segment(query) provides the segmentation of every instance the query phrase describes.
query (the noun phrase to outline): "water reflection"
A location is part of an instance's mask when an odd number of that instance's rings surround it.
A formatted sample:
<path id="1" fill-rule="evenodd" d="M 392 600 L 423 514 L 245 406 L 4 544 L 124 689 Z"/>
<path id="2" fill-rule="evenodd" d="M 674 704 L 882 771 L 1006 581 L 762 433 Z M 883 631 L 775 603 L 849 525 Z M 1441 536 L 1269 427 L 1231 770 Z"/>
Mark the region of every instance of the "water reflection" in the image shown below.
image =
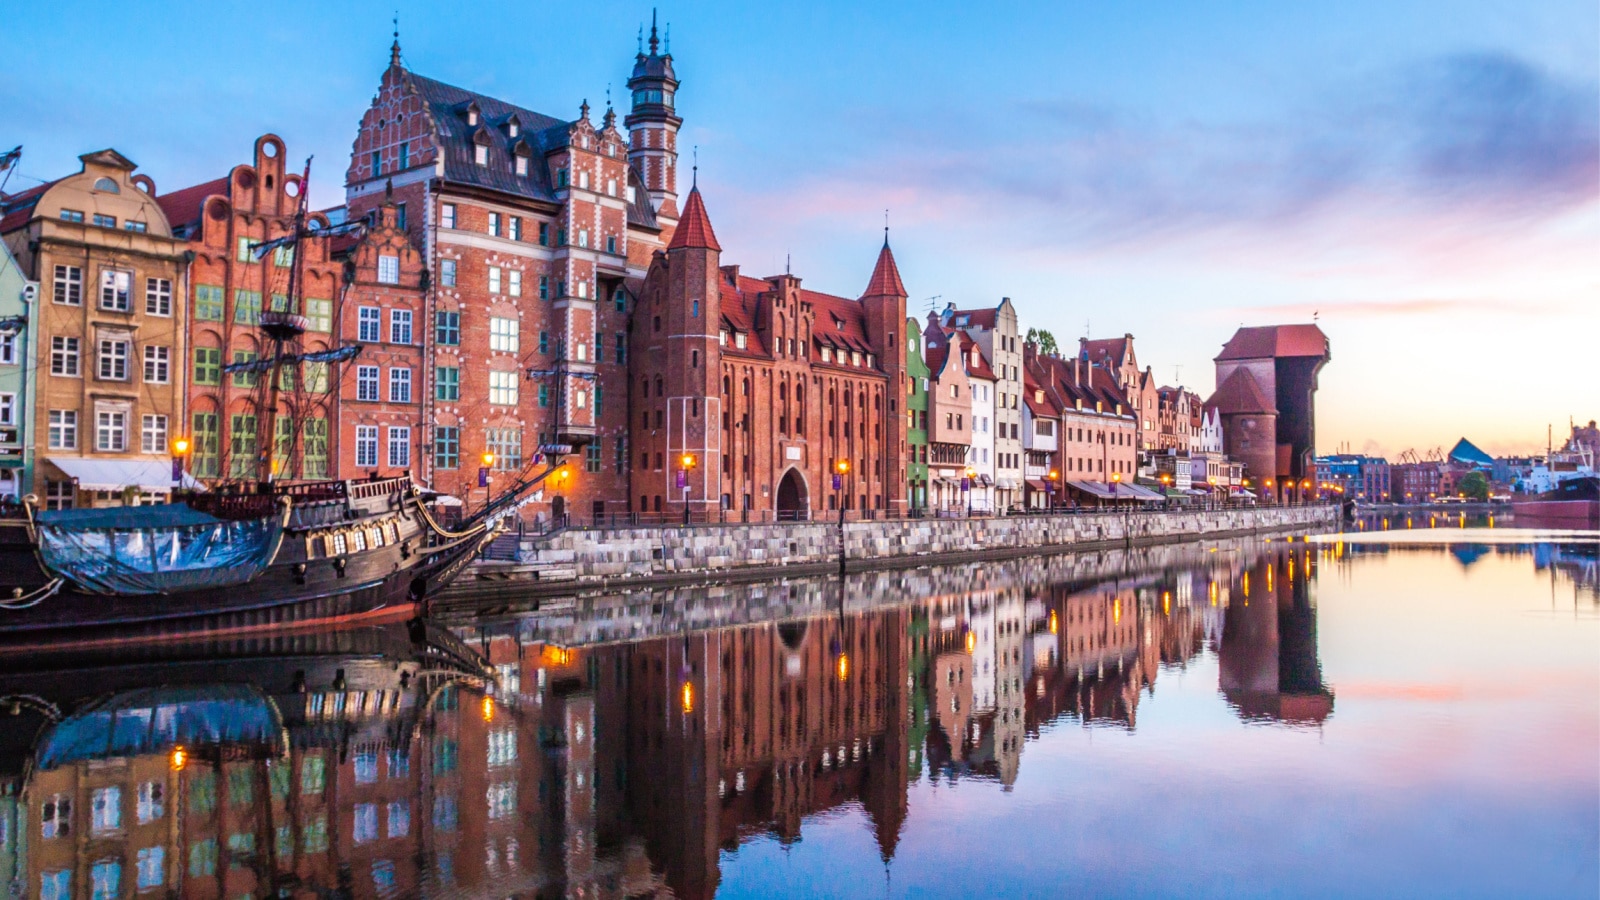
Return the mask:
<path id="1" fill-rule="evenodd" d="M 598 897 L 716 894 L 727 853 L 762 837 L 793 845 L 818 813 L 857 808 L 866 818 L 881 861 L 893 860 L 908 826 L 909 793 L 918 782 L 988 781 L 1009 792 L 1017 783 L 1029 743 L 1062 724 L 1132 733 L 1158 682 L 1215 658 L 1216 690 L 1237 720 L 1288 729 L 1323 727 L 1336 710 L 1319 658 L 1316 582 L 1324 567 L 1348 565 L 1381 547 L 1278 541 L 1228 543 L 885 573 L 744 587 L 713 587 L 577 597 L 560 609 L 268 639 L 168 645 L 137 658 L 65 656 L 9 662 L 0 689 L 0 873 L 15 896 L 458 896 L 475 894 Z M 1544 549 L 1537 565 L 1561 564 Z"/>

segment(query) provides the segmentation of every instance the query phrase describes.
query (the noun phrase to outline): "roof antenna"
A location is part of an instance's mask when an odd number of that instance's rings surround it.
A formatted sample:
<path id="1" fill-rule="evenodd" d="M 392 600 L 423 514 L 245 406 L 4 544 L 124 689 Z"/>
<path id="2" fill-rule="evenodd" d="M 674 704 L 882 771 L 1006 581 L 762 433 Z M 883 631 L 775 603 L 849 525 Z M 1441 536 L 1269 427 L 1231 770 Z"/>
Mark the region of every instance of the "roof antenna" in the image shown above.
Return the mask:
<path id="1" fill-rule="evenodd" d="M 693 149 L 692 186 L 692 190 L 697 190 L 698 157 L 698 146 L 694 144 Z"/>
<path id="2" fill-rule="evenodd" d="M 889 209 L 885 208 L 885 215 L 884 238 L 884 245 L 886 249 L 889 245 Z"/>
<path id="3" fill-rule="evenodd" d="M 785 275 L 792 275 L 791 263 L 792 263 L 792 255 L 786 252 L 786 264 Z"/>
<path id="4" fill-rule="evenodd" d="M 638 56 L 644 56 L 643 52 L 644 46 L 643 26 L 642 23 L 639 27 L 637 39 L 638 45 Z"/>
<path id="5" fill-rule="evenodd" d="M 665 27 L 665 55 L 669 56 L 671 55 L 670 46 L 670 22 Z"/>

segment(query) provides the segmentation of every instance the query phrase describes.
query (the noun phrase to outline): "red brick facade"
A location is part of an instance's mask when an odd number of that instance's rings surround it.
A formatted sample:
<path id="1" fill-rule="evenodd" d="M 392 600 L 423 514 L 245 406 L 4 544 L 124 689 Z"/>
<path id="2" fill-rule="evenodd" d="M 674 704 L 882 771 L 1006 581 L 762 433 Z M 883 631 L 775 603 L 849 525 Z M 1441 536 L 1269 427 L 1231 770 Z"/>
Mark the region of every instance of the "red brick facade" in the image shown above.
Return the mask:
<path id="1" fill-rule="evenodd" d="M 856 301 L 803 289 L 793 274 L 753 279 L 720 262 L 720 250 L 698 189 L 692 190 L 671 244 L 654 260 L 640 294 L 632 340 L 634 389 L 630 404 L 636 455 L 631 496 L 636 513 L 674 516 L 732 511 L 756 518 L 797 517 L 839 507 L 882 514 L 904 513 L 905 420 L 897 407 L 905 391 L 903 336 L 906 297 L 891 252 L 885 243 L 865 295 Z M 831 487 L 835 466 L 842 459 L 850 462 L 839 491 Z"/>
<path id="2" fill-rule="evenodd" d="M 248 246 L 290 234 L 300 201 L 302 174 L 291 170 L 282 139 L 270 134 L 257 138 L 251 163 L 236 165 L 226 177 L 158 197 L 176 235 L 187 239 L 194 256 L 189 281 L 189 358 L 171 361 L 188 383 L 188 420 L 184 432 L 192 438 L 191 472 L 206 482 L 258 477 L 258 457 L 267 449 L 264 374 L 222 372 L 222 366 L 268 355 L 270 347 L 256 326 L 261 312 L 288 304 L 290 268 L 298 264 L 296 295 L 302 302 L 296 311 L 308 317 L 311 327 L 287 352 L 310 353 L 335 347 L 332 323 L 343 286 L 339 264 L 329 258 L 327 241 L 304 241 L 297 260 L 291 252 L 270 253 L 258 261 Z M 332 476 L 330 437 L 336 412 L 331 391 L 337 371 L 308 365 L 289 368 L 282 379 L 277 422 L 284 429 L 293 416 L 302 426 L 292 442 L 280 430 L 274 468 L 279 478 L 319 478 Z M 326 218 L 313 215 L 310 220 L 326 226 Z"/>

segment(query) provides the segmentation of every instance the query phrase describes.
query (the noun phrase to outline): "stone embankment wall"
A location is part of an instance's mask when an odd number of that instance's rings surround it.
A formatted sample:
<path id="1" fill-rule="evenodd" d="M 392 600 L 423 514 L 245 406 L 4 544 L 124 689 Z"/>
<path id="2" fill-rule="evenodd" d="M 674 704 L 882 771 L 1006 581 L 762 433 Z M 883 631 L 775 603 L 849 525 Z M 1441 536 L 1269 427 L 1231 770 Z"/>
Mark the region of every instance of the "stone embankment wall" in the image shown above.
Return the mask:
<path id="1" fill-rule="evenodd" d="M 840 526 L 832 522 L 606 528 L 569 528 L 522 541 L 518 562 L 479 561 L 465 571 L 445 595 L 482 592 L 507 583 L 572 587 L 576 584 L 759 576 L 765 570 L 781 569 L 796 575 L 838 568 Z M 1083 514 L 959 519 L 939 518 L 849 522 L 844 527 L 845 553 L 850 570 L 1004 558 L 1035 553 L 1149 544 L 1291 529 L 1332 527 L 1339 520 L 1336 506 L 1310 506 L 1173 512 Z"/>

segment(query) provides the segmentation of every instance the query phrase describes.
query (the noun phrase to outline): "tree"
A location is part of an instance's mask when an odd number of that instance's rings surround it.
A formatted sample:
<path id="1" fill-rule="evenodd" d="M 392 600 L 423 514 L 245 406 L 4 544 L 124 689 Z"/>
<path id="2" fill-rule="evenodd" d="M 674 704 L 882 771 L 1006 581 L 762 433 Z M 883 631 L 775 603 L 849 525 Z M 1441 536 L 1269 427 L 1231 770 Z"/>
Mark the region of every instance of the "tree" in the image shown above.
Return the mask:
<path id="1" fill-rule="evenodd" d="M 1048 330 L 1031 328 L 1026 332 L 1025 342 L 1037 344 L 1040 353 L 1046 355 L 1055 354 L 1058 350 L 1056 340 Z"/>
<path id="2" fill-rule="evenodd" d="M 1482 472 L 1473 471 L 1464 476 L 1458 484 L 1458 492 L 1473 500 L 1488 501 L 1490 487 L 1489 480 Z"/>

